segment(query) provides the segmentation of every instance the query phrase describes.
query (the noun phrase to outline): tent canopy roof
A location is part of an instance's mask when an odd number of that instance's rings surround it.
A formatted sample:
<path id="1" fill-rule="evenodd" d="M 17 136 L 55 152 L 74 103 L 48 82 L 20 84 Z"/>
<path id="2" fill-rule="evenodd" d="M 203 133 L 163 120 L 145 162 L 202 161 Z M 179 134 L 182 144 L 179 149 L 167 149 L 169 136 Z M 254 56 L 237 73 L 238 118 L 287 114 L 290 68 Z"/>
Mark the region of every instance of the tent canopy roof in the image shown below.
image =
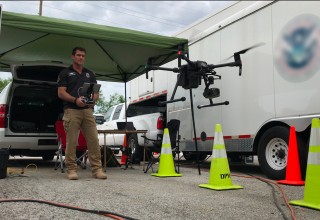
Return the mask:
<path id="1" fill-rule="evenodd" d="M 71 64 L 71 51 L 76 46 L 80 46 L 85 48 L 87 52 L 85 66 L 95 72 L 98 80 L 118 82 L 126 82 L 144 73 L 148 59 L 151 58 L 154 65 L 161 65 L 176 59 L 179 45 L 186 54 L 188 49 L 186 39 L 170 37 L 147 33 L 126 29 L 74 21 L 39 16 L 8 12 L 3 12 L 1 24 L 0 47 L 0 71 L 9 71 L 10 64 L 33 61 L 51 61 Z"/>

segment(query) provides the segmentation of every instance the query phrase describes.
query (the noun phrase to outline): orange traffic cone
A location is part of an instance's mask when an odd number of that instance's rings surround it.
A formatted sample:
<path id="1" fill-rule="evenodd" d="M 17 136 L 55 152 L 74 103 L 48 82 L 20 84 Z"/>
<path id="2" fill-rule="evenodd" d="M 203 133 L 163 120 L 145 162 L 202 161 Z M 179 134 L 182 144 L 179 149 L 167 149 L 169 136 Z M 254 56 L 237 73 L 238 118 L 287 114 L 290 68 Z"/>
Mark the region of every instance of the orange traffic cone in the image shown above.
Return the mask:
<path id="1" fill-rule="evenodd" d="M 278 183 L 283 184 L 291 185 L 295 185 L 299 186 L 304 185 L 304 182 L 301 177 L 300 166 L 298 151 L 296 135 L 295 127 L 291 126 L 290 129 L 289 139 L 288 154 L 286 172 L 286 179 L 277 181 Z"/>
<path id="2" fill-rule="evenodd" d="M 126 165 L 127 156 L 126 156 L 124 152 L 125 150 L 126 147 L 127 149 L 127 143 L 126 134 L 124 134 L 123 148 L 122 153 L 120 164 L 121 165 Z"/>

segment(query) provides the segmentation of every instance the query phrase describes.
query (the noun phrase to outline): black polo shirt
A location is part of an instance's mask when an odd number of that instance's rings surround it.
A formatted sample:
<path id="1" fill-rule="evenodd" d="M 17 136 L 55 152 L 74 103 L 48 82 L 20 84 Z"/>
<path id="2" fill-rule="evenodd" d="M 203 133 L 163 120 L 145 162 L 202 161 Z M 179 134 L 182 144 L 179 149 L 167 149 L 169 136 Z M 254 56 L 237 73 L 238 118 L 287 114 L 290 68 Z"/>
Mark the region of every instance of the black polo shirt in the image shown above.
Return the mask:
<path id="1" fill-rule="evenodd" d="M 67 91 L 71 96 L 76 97 L 77 97 L 85 95 L 81 93 L 81 89 L 84 83 L 97 83 L 95 76 L 93 72 L 85 68 L 84 67 L 81 74 L 78 73 L 74 70 L 72 65 L 67 68 L 62 70 L 59 75 L 58 77 L 57 84 L 58 82 L 58 87 L 67 87 Z M 79 107 L 75 104 L 70 102 L 63 101 L 64 109 L 69 108 L 78 109 L 82 109 L 87 108 L 89 107 Z"/>

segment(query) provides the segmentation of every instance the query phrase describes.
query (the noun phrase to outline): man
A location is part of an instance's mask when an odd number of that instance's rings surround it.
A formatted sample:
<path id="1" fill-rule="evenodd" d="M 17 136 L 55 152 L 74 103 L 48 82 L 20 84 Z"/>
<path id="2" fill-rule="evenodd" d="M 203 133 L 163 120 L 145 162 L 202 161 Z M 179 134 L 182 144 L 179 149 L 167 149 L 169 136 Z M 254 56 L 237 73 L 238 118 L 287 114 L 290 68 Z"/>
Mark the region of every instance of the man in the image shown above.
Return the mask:
<path id="1" fill-rule="evenodd" d="M 103 179 L 107 178 L 106 174 L 102 172 L 101 158 L 101 154 L 99 145 L 98 136 L 95 120 L 93 114 L 93 110 L 94 104 L 85 104 L 82 100 L 81 89 L 84 83 L 97 83 L 94 73 L 84 67 L 84 64 L 86 52 L 84 48 L 80 47 L 75 47 L 72 51 L 71 57 L 73 61 L 71 66 L 61 71 L 58 78 L 58 97 L 63 100 L 64 110 L 63 122 L 66 135 L 66 144 L 65 159 L 67 170 L 69 180 L 78 180 L 76 158 L 76 148 L 78 139 L 79 129 L 81 129 L 86 140 L 90 163 L 92 168 L 92 173 L 94 178 Z M 99 92 L 94 92 L 93 97 L 92 96 L 94 102 L 98 100 L 99 96 Z"/>

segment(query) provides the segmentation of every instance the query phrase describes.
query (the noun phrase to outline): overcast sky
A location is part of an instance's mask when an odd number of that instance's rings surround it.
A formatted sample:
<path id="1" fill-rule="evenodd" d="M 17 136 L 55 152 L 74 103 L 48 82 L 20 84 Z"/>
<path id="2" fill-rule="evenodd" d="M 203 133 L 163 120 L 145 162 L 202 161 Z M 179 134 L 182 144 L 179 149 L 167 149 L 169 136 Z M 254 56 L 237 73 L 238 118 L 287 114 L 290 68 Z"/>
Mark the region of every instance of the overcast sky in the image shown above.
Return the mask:
<path id="1" fill-rule="evenodd" d="M 42 1 L 42 16 L 54 17 L 63 19 L 81 21 L 109 26 L 113 26 L 125 28 L 162 35 L 171 36 L 200 19 L 210 14 L 220 10 L 232 2 L 230 1 Z M 8 11 L 28 14 L 39 15 L 40 0 L 36 1 L 0 1 L 3 11 Z M 107 100 L 112 93 L 124 94 L 124 88 L 123 84 L 106 82 L 102 82 L 102 92 Z M 11 75 L 1 73 L 0 78 L 7 78 Z"/>

